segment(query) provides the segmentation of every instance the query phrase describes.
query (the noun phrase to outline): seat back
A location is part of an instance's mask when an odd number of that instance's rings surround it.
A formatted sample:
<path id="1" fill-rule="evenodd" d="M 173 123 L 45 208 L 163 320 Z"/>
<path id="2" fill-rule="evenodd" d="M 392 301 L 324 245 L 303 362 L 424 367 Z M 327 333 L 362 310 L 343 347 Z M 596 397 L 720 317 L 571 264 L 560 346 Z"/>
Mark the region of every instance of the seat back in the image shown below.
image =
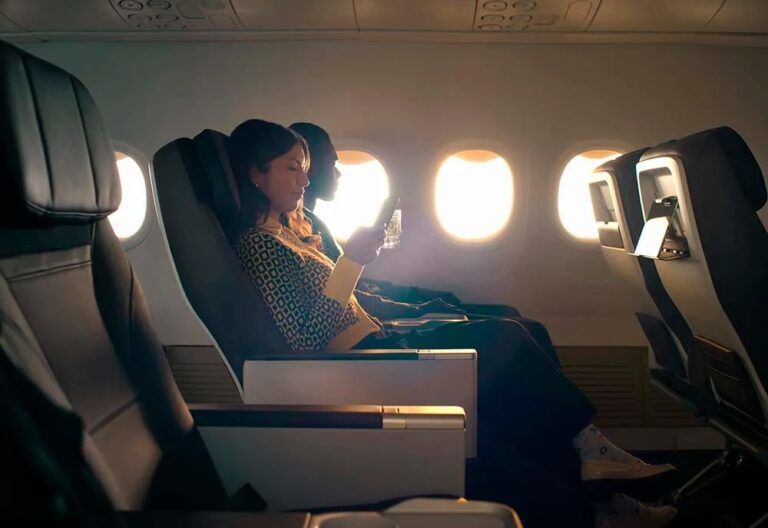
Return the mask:
<path id="1" fill-rule="evenodd" d="M 236 198 L 222 162 L 227 159 L 212 141 L 223 138 L 212 133 L 198 136 L 195 141 L 185 138 L 178 139 L 161 148 L 153 158 L 157 192 L 164 229 L 181 286 L 191 306 L 215 339 L 232 371 L 241 382 L 244 361 L 252 356 L 284 353 L 290 348 L 275 325 L 259 291 L 243 270 L 230 242 L 234 235 Z M 226 231 L 219 218 L 219 214 L 231 222 Z"/>
<path id="2" fill-rule="evenodd" d="M 694 337 L 690 354 L 703 355 L 717 397 L 721 402 L 760 423 L 768 416 L 768 293 L 768 234 L 756 213 L 766 202 L 765 182 L 758 164 L 744 140 L 733 129 L 722 127 L 699 133 L 655 147 L 644 154 L 637 168 L 643 210 L 646 220 L 654 200 L 672 196 L 677 198 L 679 206 L 677 217 L 689 253 L 687 257 L 653 261 L 665 287 L 691 327 Z M 663 249 L 661 255 L 681 257 Z M 675 242 L 666 237 L 663 248 Z"/>
<path id="3" fill-rule="evenodd" d="M 686 378 L 687 349 L 692 337 L 691 330 L 664 288 L 652 261 L 635 256 L 635 249 L 644 225 L 636 174 L 636 165 L 646 149 L 641 149 L 624 155 L 603 164 L 594 171 L 589 184 L 602 252 L 613 273 L 629 285 L 638 320 L 650 344 L 657 367 L 665 369 L 679 378 Z"/>
<path id="4" fill-rule="evenodd" d="M 5 43 L 0 43 L 0 166 L 0 334 L 5 349 L 16 366 L 55 402 L 81 415 L 85 428 L 84 453 L 117 508 L 134 510 L 156 503 L 165 491 L 181 493 L 202 469 L 208 467 L 212 494 L 222 490 L 209 459 L 201 457 L 193 473 L 173 482 L 159 483 L 158 472 L 163 473 L 170 454 L 194 437 L 193 421 L 177 389 L 152 325 L 139 283 L 106 217 L 119 206 L 121 196 L 114 151 L 91 95 L 81 83 L 66 72 Z"/>

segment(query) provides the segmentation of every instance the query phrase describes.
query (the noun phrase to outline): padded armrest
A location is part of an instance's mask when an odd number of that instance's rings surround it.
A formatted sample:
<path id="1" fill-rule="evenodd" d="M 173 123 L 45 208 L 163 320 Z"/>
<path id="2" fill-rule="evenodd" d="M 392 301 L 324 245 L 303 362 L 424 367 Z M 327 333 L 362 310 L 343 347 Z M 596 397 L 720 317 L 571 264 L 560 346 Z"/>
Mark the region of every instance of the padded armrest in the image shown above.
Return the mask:
<path id="1" fill-rule="evenodd" d="M 142 511 L 138 512 L 121 512 L 121 516 L 128 528 L 306 528 L 309 521 L 309 515 L 305 513 L 282 513 L 218 512 L 180 512 L 158 511 Z"/>
<path id="2" fill-rule="evenodd" d="M 232 404 L 193 404 L 188 407 L 198 427 L 285 428 L 360 429 L 463 429 L 465 425 L 465 414 L 463 408 L 452 406 L 422 406 L 388 407 L 376 405 L 254 405 Z"/>
<path id="3" fill-rule="evenodd" d="M 466 528 L 522 528 L 522 524 L 515 511 L 504 505 L 490 502 L 443 499 L 418 498 L 405 501 L 380 512 L 341 512 L 312 515 L 308 528 L 331 528 L 345 526 L 364 526 L 368 528 L 390 528 L 394 526 L 401 528 L 443 528 L 448 526 Z"/>
<path id="4" fill-rule="evenodd" d="M 466 439 L 464 410 L 457 407 L 388 407 L 377 405 L 327 405 L 317 406 L 295 405 L 228 405 L 192 405 L 191 409 L 199 430 L 227 492 L 231 494 L 248 482 L 265 499 L 271 510 L 302 510 L 340 505 L 368 504 L 399 497 L 426 495 L 462 496 L 464 492 Z"/>
<path id="5" fill-rule="evenodd" d="M 466 412 L 466 454 L 469 459 L 476 456 L 476 368 L 477 351 L 471 349 L 370 349 L 345 352 L 303 352 L 280 355 L 270 354 L 246 361 L 243 370 L 243 388 L 244 402 L 249 404 L 334 405 L 380 404 L 398 406 L 459 406 Z"/>
<path id="6" fill-rule="evenodd" d="M 348 351 L 289 351 L 284 354 L 273 354 L 252 356 L 246 361 L 246 365 L 251 361 L 389 361 L 426 360 L 473 359 L 476 355 L 476 351 L 472 349 L 361 349 Z"/>

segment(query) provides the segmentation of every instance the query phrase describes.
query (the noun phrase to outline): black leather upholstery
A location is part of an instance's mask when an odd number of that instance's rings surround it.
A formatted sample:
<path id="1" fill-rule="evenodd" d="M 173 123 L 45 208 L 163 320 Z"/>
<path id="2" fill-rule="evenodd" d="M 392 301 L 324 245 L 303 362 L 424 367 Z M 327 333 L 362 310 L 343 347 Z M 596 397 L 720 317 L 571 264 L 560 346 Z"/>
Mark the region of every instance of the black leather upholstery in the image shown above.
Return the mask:
<path id="1" fill-rule="evenodd" d="M 117 209 L 121 198 L 113 149 L 102 125 L 100 116 L 89 93 L 79 81 L 62 70 L 4 43 L 0 43 L 0 102 L 4 116 L 0 124 L 0 155 L 3 171 L 0 181 L 0 227 L 21 227 L 31 225 L 52 225 L 64 223 L 86 223 L 102 218 Z"/>
<path id="2" fill-rule="evenodd" d="M 595 172 L 608 172 L 614 175 L 618 190 L 618 197 L 620 201 L 628 231 L 624 236 L 628 236 L 633 242 L 633 246 L 637 245 L 645 223 L 643 215 L 636 173 L 636 165 L 647 149 L 639 149 L 609 161 L 600 166 Z M 653 261 L 649 259 L 636 257 L 642 273 L 646 289 L 663 318 L 664 322 L 676 336 L 685 349 L 689 347 L 692 337 L 691 329 L 665 289 Z M 661 365 L 672 370 L 678 376 L 685 377 L 685 368 L 679 356 L 675 355 L 677 359 L 673 359 L 671 354 L 663 354 L 669 361 L 660 361 Z M 675 349 L 673 344 L 666 343 L 662 346 L 668 349 Z M 641 320 L 644 330 L 648 326 Z"/>
<path id="3" fill-rule="evenodd" d="M 198 198 L 214 209 L 224 231 L 232 243 L 236 240 L 240 211 L 240 200 L 239 191 L 229 159 L 227 149 L 227 136 L 217 131 L 206 129 L 193 139 L 196 148 L 206 173 L 210 192 L 204 193 Z"/>
<path id="4" fill-rule="evenodd" d="M 290 349 L 274 323 L 260 293 L 243 270 L 217 217 L 212 194 L 212 180 L 220 189 L 228 187 L 221 180 L 221 173 L 206 171 L 193 141 L 184 137 L 164 146 L 154 157 L 156 188 L 166 234 L 177 272 L 184 291 L 193 308 L 214 337 L 236 375 L 241 379 L 244 360 L 254 356 L 284 353 Z"/>
<path id="5" fill-rule="evenodd" d="M 763 384 L 768 388 L 768 268 L 768 234 L 756 212 L 766 201 L 766 188 L 762 173 L 745 141 L 733 129 L 722 127 L 701 132 L 660 146 L 645 153 L 643 159 L 670 156 L 681 159 L 685 171 L 691 209 L 695 220 L 703 254 L 710 277 L 719 302 L 750 357 Z M 707 337 L 707 328 L 693 327 L 694 334 Z"/>
<path id="6" fill-rule="evenodd" d="M 4 85 L 0 111 L 2 126 L 2 223 L 0 227 L 0 309 L 3 341 L 15 364 L 54 401 L 82 416 L 85 430 L 85 455 L 117 508 L 134 509 L 183 499 L 196 502 L 199 507 L 213 507 L 227 499 L 187 408 L 176 387 L 155 332 L 138 281 L 105 216 L 119 202 L 119 184 L 113 149 L 86 88 L 67 73 L 6 44 L 0 44 L 0 76 Z M 191 452 L 196 453 L 194 466 L 170 463 Z"/>

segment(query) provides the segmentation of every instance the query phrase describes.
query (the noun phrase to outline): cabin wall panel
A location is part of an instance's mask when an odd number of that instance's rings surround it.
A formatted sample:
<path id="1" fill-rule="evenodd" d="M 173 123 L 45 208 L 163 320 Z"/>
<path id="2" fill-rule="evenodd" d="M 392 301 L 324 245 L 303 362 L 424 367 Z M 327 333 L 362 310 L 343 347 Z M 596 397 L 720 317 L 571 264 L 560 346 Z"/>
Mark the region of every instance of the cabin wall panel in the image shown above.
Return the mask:
<path id="1" fill-rule="evenodd" d="M 287 124 L 301 119 L 326 125 L 339 144 L 364 141 L 380 158 L 390 172 L 392 188 L 403 196 L 404 232 L 401 248 L 384 254 L 366 273 L 395 281 L 453 290 L 468 301 L 509 303 L 547 324 L 559 345 L 642 345 L 625 287 L 611 277 L 599 251 L 571 242 L 560 227 L 555 204 L 560 171 L 577 148 L 609 144 L 637 148 L 720 124 L 731 124 L 747 138 L 763 167 L 768 167 L 768 53 L 758 48 L 650 45 L 481 45 L 362 42 L 121 43 L 68 43 L 27 44 L 31 51 L 72 71 L 91 89 L 113 136 L 142 150 L 149 157 L 165 143 L 179 136 L 191 136 L 207 126 L 229 133 L 244 118 L 257 116 Z M 476 246 L 456 244 L 444 235 L 433 213 L 433 177 L 445 147 L 468 142 L 488 145 L 507 157 L 515 176 L 515 201 L 511 225 L 494 243 Z M 164 344 L 203 345 L 208 341 L 176 290 L 159 230 L 154 228 L 147 240 L 129 253 L 143 283 Z"/>

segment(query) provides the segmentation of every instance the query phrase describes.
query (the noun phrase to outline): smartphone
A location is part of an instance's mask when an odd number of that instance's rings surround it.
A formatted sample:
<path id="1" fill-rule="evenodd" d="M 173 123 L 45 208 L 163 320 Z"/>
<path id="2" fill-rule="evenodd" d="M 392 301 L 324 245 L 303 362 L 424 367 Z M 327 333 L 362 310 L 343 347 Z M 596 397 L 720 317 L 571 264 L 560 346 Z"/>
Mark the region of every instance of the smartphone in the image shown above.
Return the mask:
<path id="1" fill-rule="evenodd" d="M 375 221 L 374 226 L 381 226 L 385 229 L 387 228 L 395 211 L 399 206 L 400 198 L 396 196 L 389 196 L 384 202 Z"/>

